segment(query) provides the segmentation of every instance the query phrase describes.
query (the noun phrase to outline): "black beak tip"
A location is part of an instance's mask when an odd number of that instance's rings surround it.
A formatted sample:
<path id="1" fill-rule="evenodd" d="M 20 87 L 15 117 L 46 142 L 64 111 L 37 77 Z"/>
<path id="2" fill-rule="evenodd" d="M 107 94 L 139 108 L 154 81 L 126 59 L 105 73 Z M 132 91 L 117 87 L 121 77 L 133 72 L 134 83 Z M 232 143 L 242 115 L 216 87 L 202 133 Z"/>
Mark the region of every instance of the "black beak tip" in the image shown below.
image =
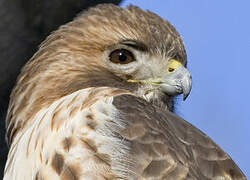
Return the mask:
<path id="1" fill-rule="evenodd" d="M 184 94 L 183 97 L 183 101 L 185 101 L 189 95 L 190 94 Z"/>

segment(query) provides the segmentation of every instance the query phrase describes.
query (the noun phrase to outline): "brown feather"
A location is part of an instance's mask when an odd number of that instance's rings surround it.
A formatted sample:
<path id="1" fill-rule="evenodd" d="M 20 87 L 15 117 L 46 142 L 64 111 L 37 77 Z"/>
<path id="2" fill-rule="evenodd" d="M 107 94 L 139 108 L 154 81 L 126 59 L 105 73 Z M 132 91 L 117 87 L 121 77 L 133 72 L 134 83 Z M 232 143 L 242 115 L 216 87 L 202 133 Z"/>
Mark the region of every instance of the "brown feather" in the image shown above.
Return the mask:
<path id="1" fill-rule="evenodd" d="M 141 158 L 150 160 L 137 166 L 136 170 L 139 175 L 139 177 L 147 179 L 153 178 L 164 179 L 215 179 L 219 178 L 226 179 L 241 180 L 246 179 L 241 171 L 228 155 L 215 144 L 210 138 L 187 122 L 168 111 L 159 107 L 155 106 L 144 100 L 130 95 L 122 95 L 114 98 L 113 105 L 122 112 L 120 118 L 125 120 L 128 124 L 124 131 L 121 132 L 122 138 L 131 141 L 134 157 L 138 162 L 143 161 Z M 137 132 L 131 133 L 125 133 L 133 129 L 135 123 L 143 129 L 144 133 L 139 136 Z"/>
<path id="2" fill-rule="evenodd" d="M 170 112 L 173 105 L 173 98 L 157 91 L 156 98 L 147 101 L 143 99 L 148 87 L 144 85 L 126 82 L 134 75 L 121 73 L 110 69 L 105 61 L 105 52 L 130 39 L 141 44 L 137 50 L 148 57 L 149 65 L 155 59 L 159 60 L 156 64 L 159 68 L 159 72 L 145 73 L 147 77 L 155 76 L 165 72 L 164 65 L 169 58 L 174 58 L 186 65 L 186 52 L 181 38 L 175 29 L 170 23 L 151 12 L 142 10 L 133 6 L 123 8 L 108 4 L 89 9 L 81 14 L 71 22 L 61 27 L 47 38 L 41 45 L 38 51 L 23 68 L 11 95 L 6 123 L 7 127 L 7 137 L 10 149 L 6 170 L 8 177 L 22 178 L 18 174 L 35 179 L 78 179 L 82 178 L 99 179 L 211 179 L 218 177 L 224 177 L 224 179 L 245 179 L 243 174 L 227 154 L 220 149 L 210 138 L 188 123 Z M 17 167 L 23 162 L 28 167 L 26 172 Z"/>

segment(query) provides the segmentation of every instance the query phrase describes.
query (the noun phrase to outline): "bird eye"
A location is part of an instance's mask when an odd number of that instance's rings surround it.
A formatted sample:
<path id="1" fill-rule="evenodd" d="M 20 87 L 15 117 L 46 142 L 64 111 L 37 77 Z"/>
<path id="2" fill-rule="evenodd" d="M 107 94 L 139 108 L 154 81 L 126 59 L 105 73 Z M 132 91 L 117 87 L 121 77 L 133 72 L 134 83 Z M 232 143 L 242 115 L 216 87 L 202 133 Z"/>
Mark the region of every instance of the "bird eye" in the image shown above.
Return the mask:
<path id="1" fill-rule="evenodd" d="M 116 50 L 115 50 L 112 52 L 111 53 L 109 56 L 111 62 L 118 64 L 127 64 L 131 62 L 135 61 L 134 55 L 129 51 L 125 49 L 118 49 Z"/>

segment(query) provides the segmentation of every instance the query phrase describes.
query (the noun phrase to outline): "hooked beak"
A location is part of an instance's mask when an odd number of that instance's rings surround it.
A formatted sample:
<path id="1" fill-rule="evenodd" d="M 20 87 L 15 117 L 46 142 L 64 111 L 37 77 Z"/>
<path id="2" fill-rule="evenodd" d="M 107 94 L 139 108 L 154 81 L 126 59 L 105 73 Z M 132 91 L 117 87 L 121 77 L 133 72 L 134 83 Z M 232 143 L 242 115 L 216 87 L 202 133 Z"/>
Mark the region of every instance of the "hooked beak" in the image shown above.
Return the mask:
<path id="1" fill-rule="evenodd" d="M 185 100 L 188 96 L 190 93 L 192 85 L 192 78 L 190 73 L 189 72 L 179 61 L 173 59 L 169 61 L 168 66 L 168 70 L 166 74 L 161 78 L 154 79 L 148 80 L 127 80 L 130 82 L 136 82 L 149 83 L 160 87 L 161 91 L 169 95 L 173 96 L 181 94 L 183 94 L 183 100 Z"/>
<path id="2" fill-rule="evenodd" d="M 183 94 L 183 100 L 185 100 L 188 96 L 190 93 L 192 85 L 192 79 L 191 75 L 187 69 L 182 65 L 178 62 L 179 63 L 175 68 L 169 68 L 174 70 L 162 78 L 162 82 L 159 84 L 162 91 L 170 95 L 174 95 Z M 171 60 L 174 61 L 176 60 Z M 175 61 L 174 63 L 176 63 Z"/>

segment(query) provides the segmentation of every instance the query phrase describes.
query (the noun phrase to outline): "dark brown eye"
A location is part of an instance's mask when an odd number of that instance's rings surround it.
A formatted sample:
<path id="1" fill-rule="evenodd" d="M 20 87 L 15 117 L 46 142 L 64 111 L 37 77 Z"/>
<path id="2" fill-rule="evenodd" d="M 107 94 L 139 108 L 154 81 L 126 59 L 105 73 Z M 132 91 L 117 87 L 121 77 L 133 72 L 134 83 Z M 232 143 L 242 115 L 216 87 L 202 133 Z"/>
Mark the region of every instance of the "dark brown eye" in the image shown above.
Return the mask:
<path id="1" fill-rule="evenodd" d="M 117 64 L 117 63 L 120 64 L 127 64 L 131 62 L 135 61 L 134 55 L 129 51 L 125 49 L 118 49 L 116 50 L 115 50 L 109 55 L 110 61 Z"/>

